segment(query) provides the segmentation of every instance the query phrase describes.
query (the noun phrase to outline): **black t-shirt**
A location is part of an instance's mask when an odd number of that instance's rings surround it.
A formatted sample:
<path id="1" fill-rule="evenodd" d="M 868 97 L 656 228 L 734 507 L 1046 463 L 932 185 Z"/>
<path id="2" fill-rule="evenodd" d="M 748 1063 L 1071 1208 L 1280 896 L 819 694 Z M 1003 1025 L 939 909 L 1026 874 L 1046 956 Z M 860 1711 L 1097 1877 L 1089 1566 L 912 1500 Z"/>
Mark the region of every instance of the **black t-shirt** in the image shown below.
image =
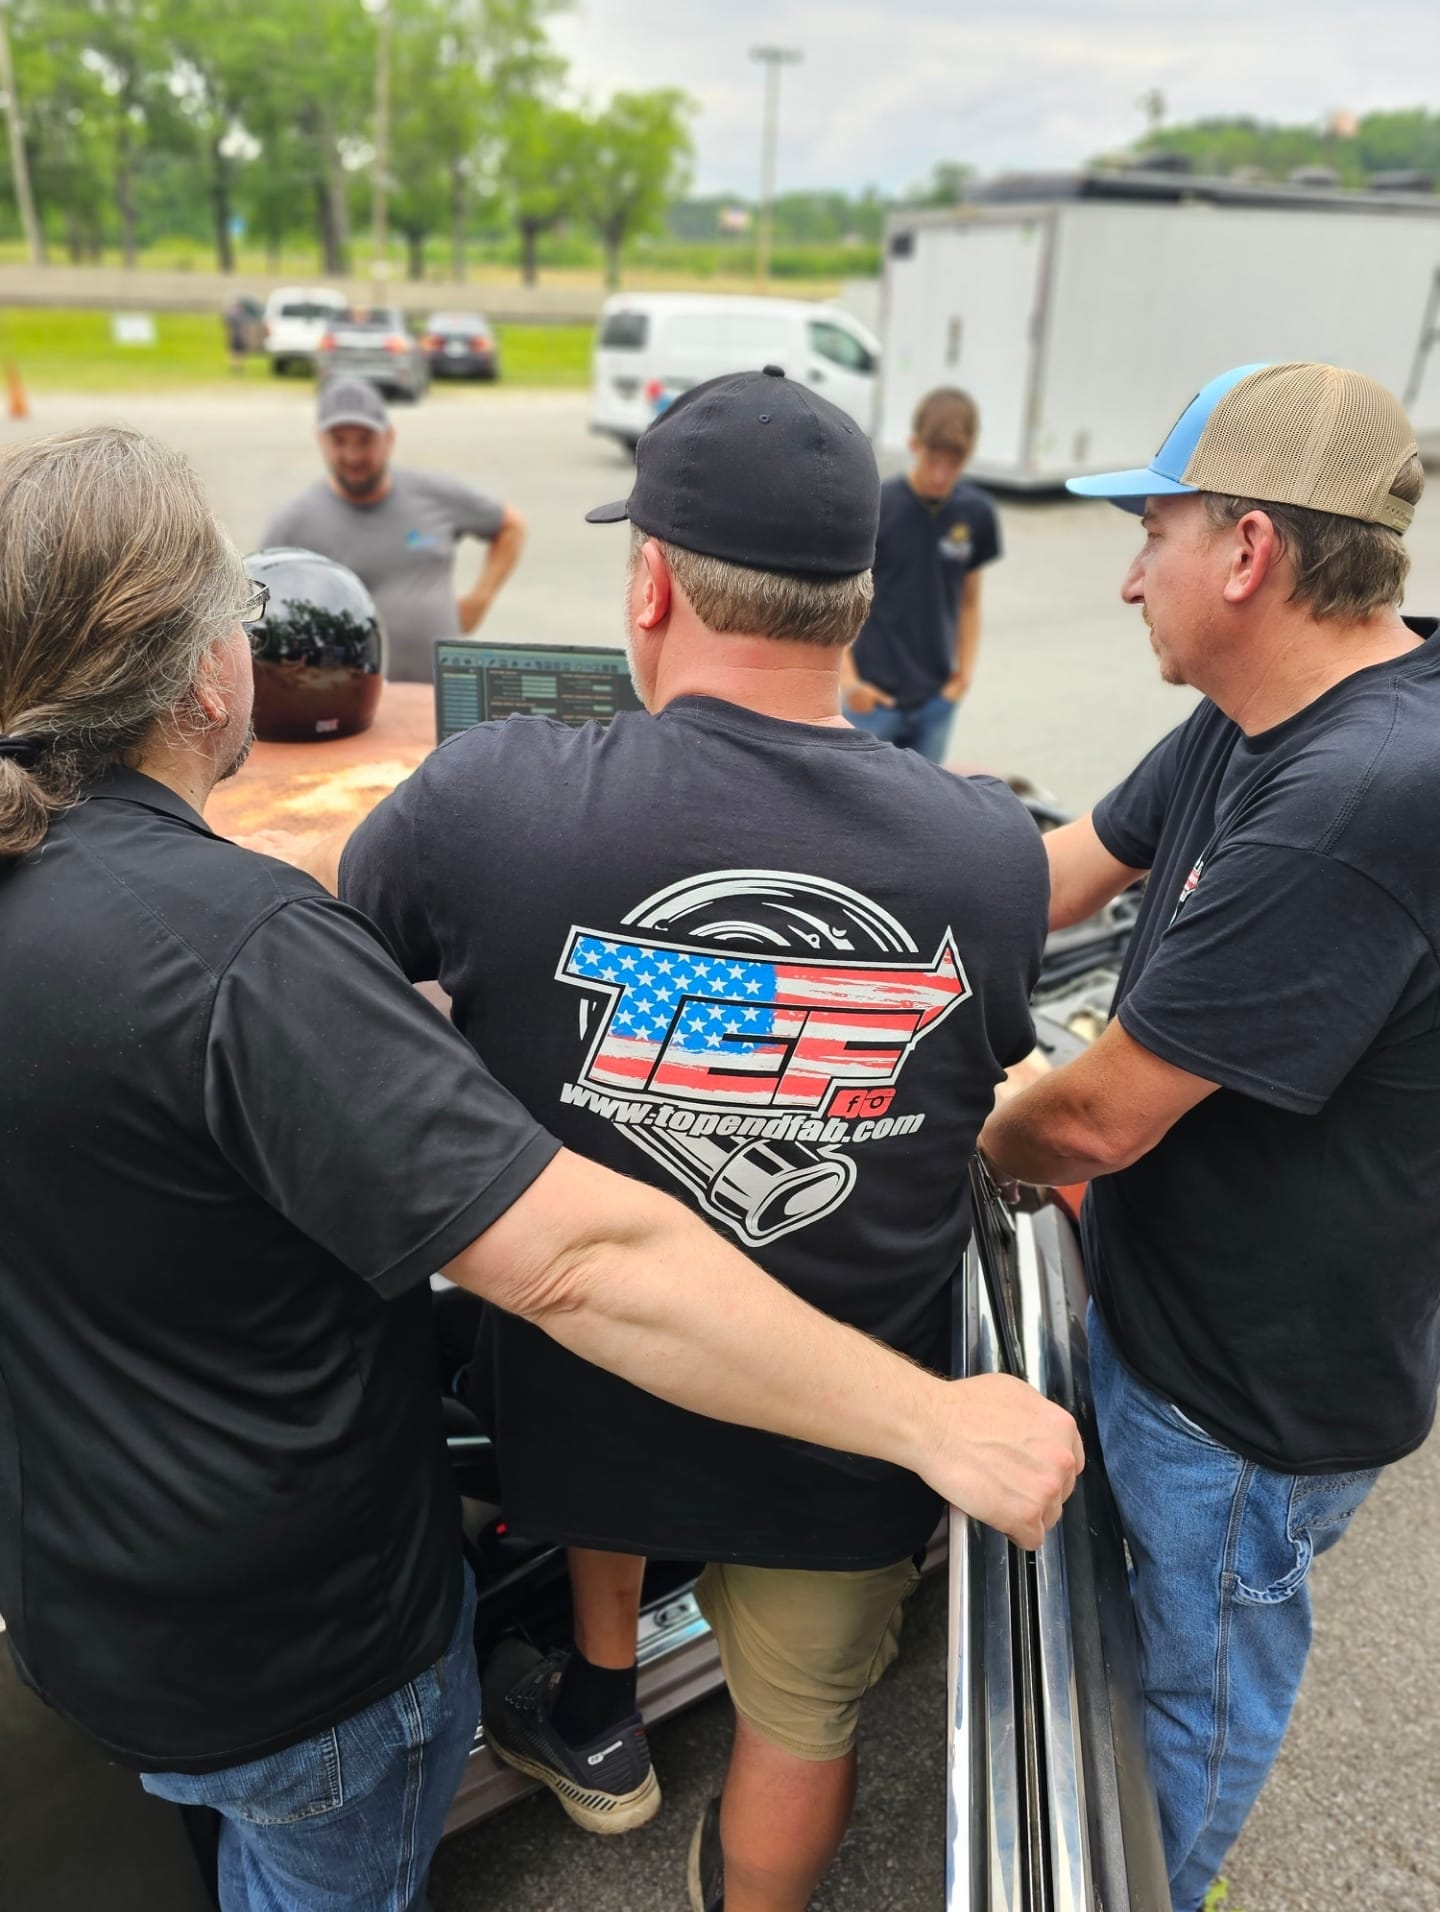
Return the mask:
<path id="1" fill-rule="evenodd" d="M 398 973 L 370 926 L 297 872 L 224 842 L 163 785 L 119 771 L 0 880 L 0 1603 L 21 1670 L 44 1696 L 135 1767 L 202 1771 L 230 1765 L 302 1740 L 401 1685 L 444 1651 L 460 1595 L 457 1503 L 446 1465 L 433 1379 L 427 1275 L 481 1233 L 533 1180 L 557 1148 Z"/>
<path id="2" fill-rule="evenodd" d="M 605 730 L 524 718 L 480 726 L 448 742 L 359 828 L 341 864 L 341 893 L 376 920 L 412 980 L 437 977 L 453 997 L 455 1019 L 495 1072 L 567 1146 L 686 1200 L 805 1299 L 938 1369 L 948 1362 L 948 1285 L 969 1232 L 965 1167 L 998 1078 L 1033 1042 L 1027 998 L 1042 952 L 1048 883 L 1041 843 L 1022 807 L 999 782 L 957 778 L 854 729 L 792 724 L 709 699 L 682 698 L 658 716 L 624 712 Z M 710 1421 L 661 1402 L 567 1353 L 523 1323 L 497 1318 L 497 1436 L 507 1515 L 518 1529 L 591 1546 L 821 1568 L 882 1565 L 923 1544 L 938 1510 L 929 1488 L 896 1467 Z"/>
<path id="3" fill-rule="evenodd" d="M 855 643 L 854 661 L 861 678 L 895 697 L 901 708 L 913 708 L 933 697 L 953 673 L 958 619 L 966 576 L 1001 555 L 998 516 L 990 499 L 974 486 L 959 483 L 943 501 L 921 499 L 904 476 L 895 476 L 882 484 L 872 612 Z"/>
<path id="4" fill-rule="evenodd" d="M 1120 1024 L 1151 1053 L 1221 1086 L 1132 1167 L 1094 1182 L 1084 1216 L 1092 1279 L 1124 1360 L 1145 1381 L 1236 1452 L 1283 1472 L 1374 1468 L 1415 1449 L 1432 1425 L 1440 1354 L 1440 638 L 1351 676 L 1284 723 L 1252 737 L 1204 702 L 1094 812 L 1100 840 L 1126 864 L 1152 872 L 1118 990 Z M 1411 625 L 1429 638 L 1436 622 Z"/>

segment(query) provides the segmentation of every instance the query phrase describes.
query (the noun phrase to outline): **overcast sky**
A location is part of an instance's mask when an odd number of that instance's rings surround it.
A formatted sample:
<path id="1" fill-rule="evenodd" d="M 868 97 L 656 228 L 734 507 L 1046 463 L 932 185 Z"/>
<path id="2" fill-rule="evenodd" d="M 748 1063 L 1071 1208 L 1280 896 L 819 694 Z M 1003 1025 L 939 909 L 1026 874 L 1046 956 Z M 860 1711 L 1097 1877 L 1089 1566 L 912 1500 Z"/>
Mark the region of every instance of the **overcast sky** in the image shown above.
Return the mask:
<path id="1" fill-rule="evenodd" d="M 696 191 L 757 193 L 763 73 L 746 56 L 756 43 L 803 48 L 804 63 L 783 71 L 778 187 L 904 188 L 924 178 L 939 159 L 965 160 L 986 171 L 1072 165 L 1130 141 L 1143 129 L 1138 96 L 1156 86 L 1164 92 L 1172 120 L 1235 112 L 1284 121 L 1316 121 L 1338 108 L 1440 106 L 1440 4 L 1435 0 L 1392 0 L 1374 9 L 1362 0 L 1002 0 L 979 9 L 963 0 L 577 0 L 577 12 L 555 18 L 552 37 L 572 62 L 573 80 L 597 99 L 617 89 L 681 86 L 698 101 Z"/>

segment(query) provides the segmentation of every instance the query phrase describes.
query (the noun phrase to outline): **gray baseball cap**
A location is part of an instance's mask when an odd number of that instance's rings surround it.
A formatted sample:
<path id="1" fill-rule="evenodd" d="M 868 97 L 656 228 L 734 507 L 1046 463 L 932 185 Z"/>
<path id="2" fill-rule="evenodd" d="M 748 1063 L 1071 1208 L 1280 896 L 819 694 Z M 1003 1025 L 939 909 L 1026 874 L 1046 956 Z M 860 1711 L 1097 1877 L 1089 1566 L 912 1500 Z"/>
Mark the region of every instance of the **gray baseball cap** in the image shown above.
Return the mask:
<path id="1" fill-rule="evenodd" d="M 324 431 L 343 425 L 359 426 L 382 433 L 389 427 L 389 416 L 379 390 L 366 380 L 357 378 L 337 378 L 322 384 L 318 395 L 316 415 L 317 430 Z"/>

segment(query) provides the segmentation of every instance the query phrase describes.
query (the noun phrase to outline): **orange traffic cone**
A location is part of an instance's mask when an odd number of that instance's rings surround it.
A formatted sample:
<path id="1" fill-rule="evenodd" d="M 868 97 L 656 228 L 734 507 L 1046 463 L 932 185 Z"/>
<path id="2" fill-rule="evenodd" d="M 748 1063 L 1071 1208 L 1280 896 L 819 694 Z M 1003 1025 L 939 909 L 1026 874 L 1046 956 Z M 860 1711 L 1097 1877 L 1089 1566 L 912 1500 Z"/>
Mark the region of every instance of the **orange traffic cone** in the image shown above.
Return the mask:
<path id="1" fill-rule="evenodd" d="M 6 368 L 6 380 L 8 396 L 8 416 L 13 419 L 23 419 L 29 416 L 30 409 L 24 387 L 17 366 L 11 361 Z"/>

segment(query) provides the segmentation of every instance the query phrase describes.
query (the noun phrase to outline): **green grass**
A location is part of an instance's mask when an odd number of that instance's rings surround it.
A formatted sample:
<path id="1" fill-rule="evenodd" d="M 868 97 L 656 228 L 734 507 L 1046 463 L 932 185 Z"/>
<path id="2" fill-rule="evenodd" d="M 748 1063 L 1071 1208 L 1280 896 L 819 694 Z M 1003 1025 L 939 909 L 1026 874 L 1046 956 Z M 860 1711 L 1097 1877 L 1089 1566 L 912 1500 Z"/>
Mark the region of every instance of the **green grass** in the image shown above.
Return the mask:
<path id="1" fill-rule="evenodd" d="M 509 383 L 525 386 L 556 387 L 585 387 L 590 383 L 593 328 L 587 325 L 499 325 L 495 328 L 502 355 L 502 377 Z"/>
<path id="2" fill-rule="evenodd" d="M 623 256 L 622 283 L 624 290 L 703 290 L 748 293 L 755 289 L 753 250 L 751 246 L 667 240 L 638 242 Z M 869 275 L 879 268 L 877 248 L 818 246 L 779 246 L 772 257 L 773 292 L 785 296 L 825 298 L 836 296 L 845 277 Z M 242 278 L 307 284 L 327 278 L 314 246 L 298 239 L 287 246 L 277 263 L 259 246 L 244 241 L 236 249 L 236 271 Z M 600 290 L 603 283 L 600 249 L 592 243 L 571 237 L 540 248 L 540 285 Z M 136 274 L 154 271 L 213 274 L 218 270 L 210 243 L 182 236 L 156 240 L 139 248 Z M 475 242 L 467 250 L 466 277 L 482 306 L 486 286 L 520 284 L 518 242 Z M 431 283 L 450 281 L 451 263 L 448 245 L 437 238 L 427 247 L 426 276 Z M 352 275 L 363 280 L 368 275 L 372 253 L 365 235 L 359 234 L 351 247 Z M 29 258 L 23 241 L 13 236 L 0 240 L 0 265 L 23 265 Z M 403 249 L 397 239 L 387 259 L 393 287 L 407 286 Z M 95 263 L 114 268 L 122 263 L 118 249 L 110 244 Z M 52 264 L 71 264 L 62 248 L 51 246 Z"/>
<path id="3" fill-rule="evenodd" d="M 0 366 L 14 364 L 27 390 L 85 392 L 163 391 L 202 386 L 236 387 L 242 381 L 230 374 L 220 319 L 205 314 L 157 313 L 155 346 L 115 345 L 108 312 L 15 307 L 0 309 Z M 510 325 L 496 328 L 502 351 L 502 376 L 507 384 L 540 388 L 584 387 L 588 382 L 592 328 L 586 325 Z M 248 382 L 271 382 L 272 375 L 263 357 L 248 361 L 244 376 Z"/>
<path id="4" fill-rule="evenodd" d="M 0 360 L 16 366 L 26 386 L 42 390 L 125 391 L 222 380 L 228 376 L 224 339 L 219 320 L 203 314 L 155 314 L 157 342 L 153 347 L 117 346 L 112 342 L 109 313 L 66 309 L 9 308 L 0 313 Z"/>

